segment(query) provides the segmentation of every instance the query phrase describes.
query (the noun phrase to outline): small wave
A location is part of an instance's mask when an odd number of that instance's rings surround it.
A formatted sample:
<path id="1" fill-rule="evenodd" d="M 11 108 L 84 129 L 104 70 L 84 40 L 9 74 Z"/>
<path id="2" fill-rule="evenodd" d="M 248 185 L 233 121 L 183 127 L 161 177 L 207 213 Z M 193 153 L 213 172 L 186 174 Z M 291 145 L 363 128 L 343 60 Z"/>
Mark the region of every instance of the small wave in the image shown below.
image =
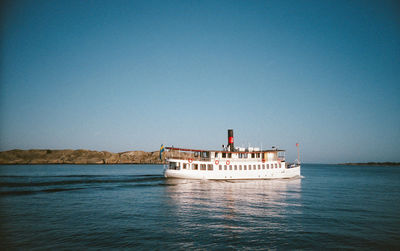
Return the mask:
<path id="1" fill-rule="evenodd" d="M 6 181 L 0 182 L 0 187 L 29 187 L 52 186 L 68 185 L 89 184 L 103 184 L 108 183 L 106 184 L 113 183 L 134 183 L 145 182 L 160 181 L 164 179 L 164 177 L 159 175 L 140 175 L 135 176 L 128 176 L 118 177 L 104 178 L 97 176 L 93 176 L 92 178 L 76 179 L 67 179 L 47 181 L 36 181 L 31 179 L 28 181 L 22 182 L 18 182 L 12 181 L 8 182 Z M 57 176 L 57 178 L 65 178 L 65 176 Z M 76 176 L 72 178 L 82 178 L 82 176 Z M 109 175 L 104 177 L 110 177 Z M 42 178 L 41 176 L 37 178 Z"/>
<path id="2" fill-rule="evenodd" d="M 49 193 L 62 192 L 66 191 L 81 190 L 85 188 L 51 188 L 53 189 L 35 190 L 23 190 L 5 191 L 0 191 L 0 196 L 15 195 L 29 195 L 43 193 Z"/>
<path id="3" fill-rule="evenodd" d="M 112 177 L 121 177 L 120 175 L 94 175 L 84 174 L 81 174 L 77 175 L 42 175 L 38 176 L 24 175 L 0 175 L 0 178 L 78 178 L 83 177 L 81 178 L 89 177 L 93 178 Z M 160 175 L 157 175 L 150 174 L 146 175 L 124 175 L 123 177 L 160 177 Z"/>
<path id="4" fill-rule="evenodd" d="M 180 184 L 173 184 L 161 182 L 159 183 L 146 183 L 130 184 L 118 186 L 120 188 L 125 188 L 142 187 L 150 187 L 155 186 L 153 187 L 160 186 L 176 186 Z"/>

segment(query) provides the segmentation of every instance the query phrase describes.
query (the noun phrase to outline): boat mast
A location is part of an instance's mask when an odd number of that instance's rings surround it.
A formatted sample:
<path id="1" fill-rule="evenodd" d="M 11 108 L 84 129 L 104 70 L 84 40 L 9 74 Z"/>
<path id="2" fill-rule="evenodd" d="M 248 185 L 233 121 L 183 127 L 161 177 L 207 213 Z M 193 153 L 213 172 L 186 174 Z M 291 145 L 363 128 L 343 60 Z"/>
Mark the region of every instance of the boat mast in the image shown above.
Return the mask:
<path id="1" fill-rule="evenodd" d="M 300 163 L 300 158 L 299 147 L 299 143 L 296 143 L 297 150 L 298 156 L 297 161 L 299 165 Z"/>

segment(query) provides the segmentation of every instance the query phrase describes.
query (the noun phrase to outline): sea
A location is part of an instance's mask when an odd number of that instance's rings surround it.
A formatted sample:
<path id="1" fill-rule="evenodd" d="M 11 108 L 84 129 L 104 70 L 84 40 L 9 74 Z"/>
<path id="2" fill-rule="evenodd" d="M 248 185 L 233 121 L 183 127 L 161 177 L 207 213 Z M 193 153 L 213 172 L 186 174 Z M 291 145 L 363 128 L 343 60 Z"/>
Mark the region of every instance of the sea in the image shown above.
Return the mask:
<path id="1" fill-rule="evenodd" d="M 302 178 L 277 180 L 235 181 L 221 181 L 164 179 L 163 165 L 0 165 L 0 245 L 2 250 L 98 250 L 107 249 L 152 250 L 311 250 L 332 249 L 365 250 L 400 250 L 400 167 L 302 164 Z"/>

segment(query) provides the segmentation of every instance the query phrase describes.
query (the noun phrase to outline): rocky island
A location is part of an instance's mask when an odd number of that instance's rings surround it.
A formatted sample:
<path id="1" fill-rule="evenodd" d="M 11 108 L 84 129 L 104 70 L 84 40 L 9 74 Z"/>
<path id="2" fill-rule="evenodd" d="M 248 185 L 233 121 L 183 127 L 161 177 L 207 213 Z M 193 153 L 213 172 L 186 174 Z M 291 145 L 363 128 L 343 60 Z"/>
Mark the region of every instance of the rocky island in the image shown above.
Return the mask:
<path id="1" fill-rule="evenodd" d="M 164 162 L 159 159 L 159 151 L 148 152 L 142 151 L 130 151 L 115 153 L 106 151 L 78 150 L 64 150 L 35 149 L 31 150 L 12 150 L 0 152 L 0 164 L 8 164 L 12 165 L 17 164 L 163 164 Z"/>

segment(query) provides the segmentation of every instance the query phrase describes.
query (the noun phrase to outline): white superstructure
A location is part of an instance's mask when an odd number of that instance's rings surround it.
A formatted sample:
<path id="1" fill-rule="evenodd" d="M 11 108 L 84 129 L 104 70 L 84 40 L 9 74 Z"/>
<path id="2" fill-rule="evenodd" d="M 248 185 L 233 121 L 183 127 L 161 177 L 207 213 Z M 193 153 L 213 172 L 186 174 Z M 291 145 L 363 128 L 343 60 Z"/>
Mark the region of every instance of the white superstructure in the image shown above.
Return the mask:
<path id="1" fill-rule="evenodd" d="M 262 150 L 258 148 L 239 148 L 235 149 L 233 145 L 233 130 L 228 130 L 228 145 L 226 149 L 220 150 L 202 150 L 186 149 L 170 147 L 165 147 L 169 152 L 169 156 L 166 160 L 167 164 L 164 169 L 164 176 L 168 178 L 203 179 L 221 180 L 240 179 L 265 179 L 288 178 L 300 177 L 300 163 L 292 164 L 285 163 L 285 151 L 276 149 L 268 150 Z"/>

